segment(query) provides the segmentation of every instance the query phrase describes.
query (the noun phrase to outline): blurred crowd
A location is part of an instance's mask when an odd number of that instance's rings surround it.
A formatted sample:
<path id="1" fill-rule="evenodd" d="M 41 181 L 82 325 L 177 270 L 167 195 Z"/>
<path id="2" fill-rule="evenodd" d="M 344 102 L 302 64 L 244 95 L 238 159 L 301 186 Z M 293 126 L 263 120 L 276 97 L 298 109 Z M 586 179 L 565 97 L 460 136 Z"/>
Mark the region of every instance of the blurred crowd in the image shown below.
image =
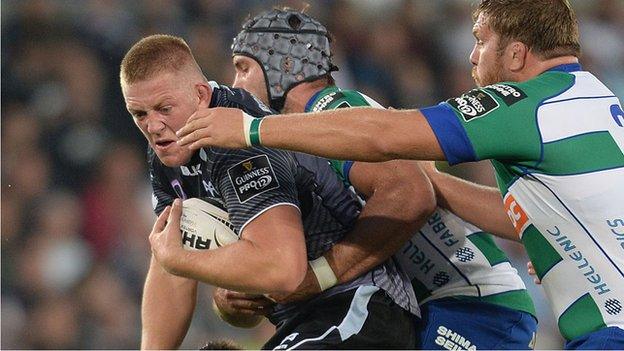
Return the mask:
<path id="1" fill-rule="evenodd" d="M 385 105 L 403 108 L 429 105 L 473 87 L 468 56 L 473 44 L 470 0 L 348 0 L 266 1 L 238 0 L 2 0 L 1 101 L 1 349 L 131 349 L 139 347 L 141 291 L 150 256 L 148 236 L 155 217 L 152 212 L 145 156 L 147 146 L 126 111 L 119 87 L 118 72 L 120 60 L 132 44 L 145 35 L 167 32 L 187 39 L 208 79 L 230 85 L 233 75 L 229 45 L 246 17 L 277 5 L 302 9 L 309 3 L 307 11 L 327 25 L 333 35 L 335 62 L 341 69 L 334 76 L 341 87 L 359 89 Z M 619 97 L 624 97 L 624 2 L 620 0 L 572 0 L 579 18 L 583 51 L 582 64 L 610 86 Z M 232 338 L 247 347 L 258 347 L 273 332 L 270 324 L 250 331 L 228 327 L 210 311 L 211 287 L 202 287 L 196 315 L 183 347 L 193 349 L 214 338 Z M 561 347 L 553 322 L 545 316 L 537 346 Z M 486 165 L 459 169 L 461 175 L 492 185 Z M 541 290 L 525 277 L 543 316 L 551 315 Z M 525 257 L 518 245 L 507 245 L 518 262 L 518 269 L 524 274 Z"/>

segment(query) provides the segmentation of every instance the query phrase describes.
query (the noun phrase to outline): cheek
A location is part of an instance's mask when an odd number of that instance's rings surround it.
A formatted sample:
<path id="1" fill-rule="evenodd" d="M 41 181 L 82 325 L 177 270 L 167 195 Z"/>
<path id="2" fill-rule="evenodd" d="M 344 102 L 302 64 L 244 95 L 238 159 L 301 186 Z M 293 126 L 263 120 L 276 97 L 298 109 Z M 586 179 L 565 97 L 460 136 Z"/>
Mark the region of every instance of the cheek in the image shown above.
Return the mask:
<path id="1" fill-rule="evenodd" d="M 139 121 L 135 119 L 134 122 L 135 125 L 140 129 L 141 133 L 147 137 L 148 134 L 147 129 L 148 129 L 147 124 L 145 121 Z"/>

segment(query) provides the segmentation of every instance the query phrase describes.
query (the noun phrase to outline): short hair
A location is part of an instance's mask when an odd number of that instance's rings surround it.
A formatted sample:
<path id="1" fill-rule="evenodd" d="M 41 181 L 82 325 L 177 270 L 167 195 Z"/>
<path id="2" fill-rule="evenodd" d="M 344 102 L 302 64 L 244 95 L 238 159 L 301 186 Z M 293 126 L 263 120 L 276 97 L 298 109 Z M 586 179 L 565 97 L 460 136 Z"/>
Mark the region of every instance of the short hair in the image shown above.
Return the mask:
<path id="1" fill-rule="evenodd" d="M 201 72 L 189 46 L 182 38 L 174 36 L 162 34 L 158 34 L 143 38 L 131 47 L 122 60 L 120 68 L 120 79 L 122 84 L 130 84 L 152 78 L 155 75 L 162 72 L 177 72 L 182 71 L 184 67 L 190 63 L 194 65 Z"/>
<path id="2" fill-rule="evenodd" d="M 569 0 L 482 0 L 473 13 L 473 18 L 475 22 L 480 13 L 488 16 L 487 23 L 491 29 L 501 37 L 500 48 L 502 49 L 511 41 L 519 41 L 525 44 L 537 55 L 544 59 L 570 55 L 578 57 L 581 53 L 577 18 L 568 1 Z"/>
<path id="3" fill-rule="evenodd" d="M 241 347 L 234 342 L 230 340 L 218 339 L 220 340 L 212 340 L 208 342 L 202 347 L 201 346 L 200 350 L 242 350 L 242 347 Z"/>

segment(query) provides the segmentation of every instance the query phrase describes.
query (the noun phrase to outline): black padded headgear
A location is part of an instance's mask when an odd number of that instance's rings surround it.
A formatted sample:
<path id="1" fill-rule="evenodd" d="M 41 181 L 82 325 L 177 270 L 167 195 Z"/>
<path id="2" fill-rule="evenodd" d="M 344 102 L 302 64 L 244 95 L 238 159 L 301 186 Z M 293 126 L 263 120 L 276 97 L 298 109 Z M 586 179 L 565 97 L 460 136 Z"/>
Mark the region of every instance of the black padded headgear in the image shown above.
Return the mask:
<path id="1" fill-rule="evenodd" d="M 330 40 L 326 28 L 319 22 L 306 14 L 297 11 L 286 9 L 282 10 L 276 9 L 260 14 L 243 24 L 243 30 L 235 37 L 231 48 L 233 55 L 244 55 L 252 58 L 260 64 L 264 72 L 268 95 L 271 107 L 278 110 L 282 109 L 287 92 L 298 84 L 307 81 L 312 81 L 327 75 L 332 71 L 339 69 L 331 63 Z"/>

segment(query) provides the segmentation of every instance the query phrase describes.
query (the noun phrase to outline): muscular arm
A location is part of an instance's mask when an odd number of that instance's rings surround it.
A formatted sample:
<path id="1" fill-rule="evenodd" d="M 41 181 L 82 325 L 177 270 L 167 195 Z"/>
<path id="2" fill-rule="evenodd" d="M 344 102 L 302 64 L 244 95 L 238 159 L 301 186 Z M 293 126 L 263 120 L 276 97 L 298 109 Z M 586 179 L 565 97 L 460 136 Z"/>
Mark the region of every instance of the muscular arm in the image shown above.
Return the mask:
<path id="1" fill-rule="evenodd" d="M 190 279 L 178 277 L 168 273 L 160 267 L 152 256 L 149 270 L 145 282 L 141 310 L 142 326 L 141 349 L 175 349 L 179 347 L 183 340 L 190 324 L 196 302 L 197 282 Z"/>
<path id="2" fill-rule="evenodd" d="M 355 162 L 350 171 L 350 180 L 356 189 L 367 198 L 367 202 L 354 228 L 342 241 L 335 245 L 325 255 L 340 283 L 353 279 L 380 264 L 401 248 L 404 244 L 425 222 L 436 206 L 434 193 L 431 185 L 424 173 L 414 161 L 393 161 L 384 163 L 371 163 Z"/>
<path id="3" fill-rule="evenodd" d="M 374 162 L 398 159 L 443 160 L 445 156 L 429 124 L 419 110 L 389 110 L 358 107 L 313 113 L 300 113 L 265 117 L 260 127 L 261 142 L 264 146 L 308 153 L 332 159 L 352 160 Z M 211 145 L 232 148 L 240 148 L 245 147 L 242 112 L 234 109 L 215 108 L 196 112 L 178 132 L 180 145 L 187 145 L 194 149 Z"/>
<path id="4" fill-rule="evenodd" d="M 436 206 L 432 186 L 415 161 L 391 161 L 383 163 L 371 163 L 355 162 L 350 171 L 350 180 L 356 189 L 367 198 L 367 202 L 352 231 L 347 234 L 344 239 L 336 244 L 324 255 L 337 278 L 337 283 L 343 283 L 351 280 L 368 271 L 384 261 L 398 250 L 424 223 Z M 310 268 L 303 282 L 294 294 L 271 296 L 281 302 L 287 302 L 306 299 L 321 292 L 316 276 Z"/>
<path id="5" fill-rule="evenodd" d="M 169 218 L 172 225 L 162 233 L 168 235 L 167 249 L 160 250 L 161 241 L 151 238 L 153 250 L 164 253 L 162 258 L 156 255 L 162 265 L 171 273 L 228 289 L 250 293 L 293 292 L 303 279 L 307 268 L 306 251 L 302 225 L 298 209 L 288 205 L 279 205 L 268 209 L 244 227 L 239 241 L 215 250 L 203 250 L 191 251 L 183 250 L 180 242 L 179 221 L 181 210 L 180 201 L 175 201 Z"/>
<path id="6" fill-rule="evenodd" d="M 486 231 L 508 240 L 519 241 L 520 239 L 504 209 L 502 198 L 498 189 L 473 183 L 451 175 L 438 171 L 432 163 L 424 167 L 435 189 L 438 205 L 447 209 L 463 219 Z"/>

